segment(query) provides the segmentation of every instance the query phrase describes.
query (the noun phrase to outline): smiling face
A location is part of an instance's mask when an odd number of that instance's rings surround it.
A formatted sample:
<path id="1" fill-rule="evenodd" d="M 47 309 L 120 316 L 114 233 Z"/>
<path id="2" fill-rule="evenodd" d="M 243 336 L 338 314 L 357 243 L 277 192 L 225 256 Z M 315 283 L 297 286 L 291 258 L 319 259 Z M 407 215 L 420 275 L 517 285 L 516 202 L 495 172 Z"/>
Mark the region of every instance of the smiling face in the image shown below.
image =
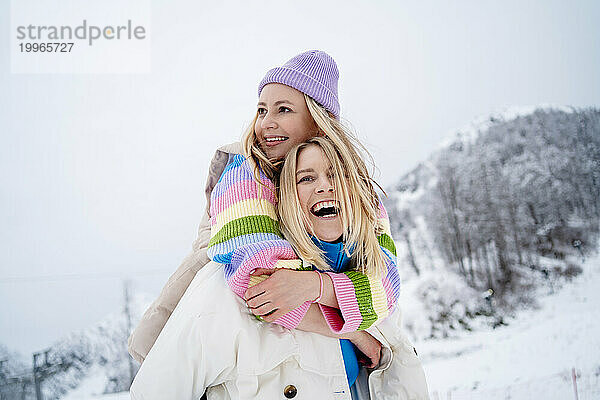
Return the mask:
<path id="1" fill-rule="evenodd" d="M 323 241 L 332 242 L 341 237 L 343 232 L 342 223 L 339 213 L 339 204 L 335 198 L 332 167 L 325 154 L 319 146 L 312 144 L 302 149 L 298 155 L 296 169 L 296 185 L 298 198 L 303 212 L 312 225 L 316 237 Z M 310 226 L 306 230 L 311 232 Z"/>
<path id="2" fill-rule="evenodd" d="M 316 135 L 318 131 L 317 127 L 308 109 L 303 93 L 286 85 L 275 83 L 267 85 L 262 89 L 257 107 L 258 116 L 254 127 L 256 136 L 260 147 L 270 160 L 280 160 L 284 158 L 291 148 L 298 144 L 306 141 Z"/>

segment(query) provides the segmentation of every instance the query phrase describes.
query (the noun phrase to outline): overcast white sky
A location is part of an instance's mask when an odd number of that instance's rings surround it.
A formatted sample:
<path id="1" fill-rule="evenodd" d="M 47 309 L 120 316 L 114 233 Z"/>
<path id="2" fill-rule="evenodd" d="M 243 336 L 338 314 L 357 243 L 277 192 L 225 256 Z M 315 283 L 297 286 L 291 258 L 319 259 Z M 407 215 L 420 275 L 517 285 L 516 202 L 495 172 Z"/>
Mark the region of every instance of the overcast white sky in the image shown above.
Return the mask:
<path id="1" fill-rule="evenodd" d="M 0 4 L 0 135 L 0 194 L 0 342 L 25 354 L 40 350 L 73 330 L 85 328 L 122 306 L 122 278 L 132 278 L 135 290 L 155 296 L 190 249 L 204 205 L 203 190 L 208 163 L 217 145 L 237 140 L 255 111 L 257 84 L 267 70 L 308 49 L 324 49 L 336 59 L 340 72 L 339 90 L 343 118 L 350 121 L 374 156 L 381 171 L 380 182 L 387 186 L 428 156 L 444 137 L 477 117 L 511 106 L 546 104 L 582 106 L 600 106 L 600 3 L 593 1 L 458 1 L 454 2 L 262 1 L 243 2 L 151 1 L 151 74 L 11 74 L 8 35 L 12 35 L 8 1 Z M 94 15 L 81 0 L 81 18 L 94 19 Z M 79 275 L 65 280 L 66 273 Z"/>

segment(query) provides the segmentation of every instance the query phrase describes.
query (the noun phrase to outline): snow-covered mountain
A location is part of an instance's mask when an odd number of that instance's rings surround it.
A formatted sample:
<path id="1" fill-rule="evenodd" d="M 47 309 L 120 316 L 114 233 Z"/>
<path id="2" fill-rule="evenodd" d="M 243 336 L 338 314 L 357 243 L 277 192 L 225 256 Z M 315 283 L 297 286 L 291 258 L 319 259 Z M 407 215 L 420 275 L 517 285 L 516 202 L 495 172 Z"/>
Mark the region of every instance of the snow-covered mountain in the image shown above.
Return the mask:
<path id="1" fill-rule="evenodd" d="M 582 256 L 596 249 L 600 220 L 600 110 L 542 107 L 534 109 L 514 108 L 477 120 L 458 131 L 427 159 L 403 177 L 388 192 L 386 204 L 390 217 L 404 283 L 403 294 L 419 300 L 417 306 L 405 311 L 405 325 L 416 338 L 452 336 L 458 331 L 506 324 L 519 308 L 534 305 L 539 288 L 559 287 L 564 281 L 581 272 Z"/>
<path id="2" fill-rule="evenodd" d="M 130 358 L 127 349 L 127 340 L 131 327 L 135 325 L 150 302 L 147 295 L 135 295 L 129 303 L 131 326 L 124 311 L 117 311 L 107 316 L 94 326 L 72 333 L 49 346 L 47 355 L 43 354 L 38 364 L 40 368 L 37 375 L 41 378 L 41 388 L 44 399 L 75 398 L 82 396 L 100 395 L 128 390 L 130 383 L 138 368 L 138 363 Z M 0 359 L 8 359 L 10 369 L 5 369 L 8 381 L 0 385 L 1 394 L 8 399 L 21 398 L 25 390 L 25 399 L 36 399 L 33 375 L 29 359 L 0 347 Z M 81 392 L 81 384 L 85 384 L 85 393 Z"/>

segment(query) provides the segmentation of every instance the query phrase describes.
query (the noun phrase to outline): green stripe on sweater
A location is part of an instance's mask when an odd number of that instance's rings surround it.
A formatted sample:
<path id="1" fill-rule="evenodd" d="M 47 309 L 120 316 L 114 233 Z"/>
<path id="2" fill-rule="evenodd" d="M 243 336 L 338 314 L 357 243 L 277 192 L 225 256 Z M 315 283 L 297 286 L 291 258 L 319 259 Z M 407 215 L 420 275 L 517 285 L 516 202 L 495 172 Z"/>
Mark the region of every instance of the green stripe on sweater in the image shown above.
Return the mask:
<path id="1" fill-rule="evenodd" d="M 371 288 L 368 279 L 366 275 L 356 271 L 348 271 L 343 273 L 346 274 L 353 284 L 358 305 L 359 310 L 361 314 L 362 321 L 357 330 L 364 330 L 371 326 L 377 319 L 377 315 L 375 312 L 372 301 Z"/>
<path id="2" fill-rule="evenodd" d="M 236 219 L 224 225 L 217 234 L 212 237 L 209 242 L 208 247 L 225 242 L 233 238 L 247 234 L 260 233 L 272 233 L 281 236 L 278 225 L 278 222 L 265 215 L 259 215 L 257 216 L 249 216 Z"/>
<path id="3" fill-rule="evenodd" d="M 391 237 L 388 235 L 384 233 L 383 233 L 377 237 L 380 246 L 383 247 L 388 250 L 395 256 L 397 256 L 396 251 L 395 244 Z"/>

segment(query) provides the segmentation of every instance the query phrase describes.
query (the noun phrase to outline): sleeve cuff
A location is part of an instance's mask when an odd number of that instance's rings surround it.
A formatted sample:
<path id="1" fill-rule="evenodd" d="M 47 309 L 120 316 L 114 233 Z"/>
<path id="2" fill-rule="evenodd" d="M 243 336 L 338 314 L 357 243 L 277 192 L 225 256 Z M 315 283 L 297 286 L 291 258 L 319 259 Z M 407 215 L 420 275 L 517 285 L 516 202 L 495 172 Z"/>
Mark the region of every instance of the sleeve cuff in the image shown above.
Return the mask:
<path id="1" fill-rule="evenodd" d="M 303 319 L 311 305 L 311 302 L 307 301 L 297 308 L 293 310 L 282 316 L 273 322 L 286 328 L 291 329 L 295 329 Z"/>

